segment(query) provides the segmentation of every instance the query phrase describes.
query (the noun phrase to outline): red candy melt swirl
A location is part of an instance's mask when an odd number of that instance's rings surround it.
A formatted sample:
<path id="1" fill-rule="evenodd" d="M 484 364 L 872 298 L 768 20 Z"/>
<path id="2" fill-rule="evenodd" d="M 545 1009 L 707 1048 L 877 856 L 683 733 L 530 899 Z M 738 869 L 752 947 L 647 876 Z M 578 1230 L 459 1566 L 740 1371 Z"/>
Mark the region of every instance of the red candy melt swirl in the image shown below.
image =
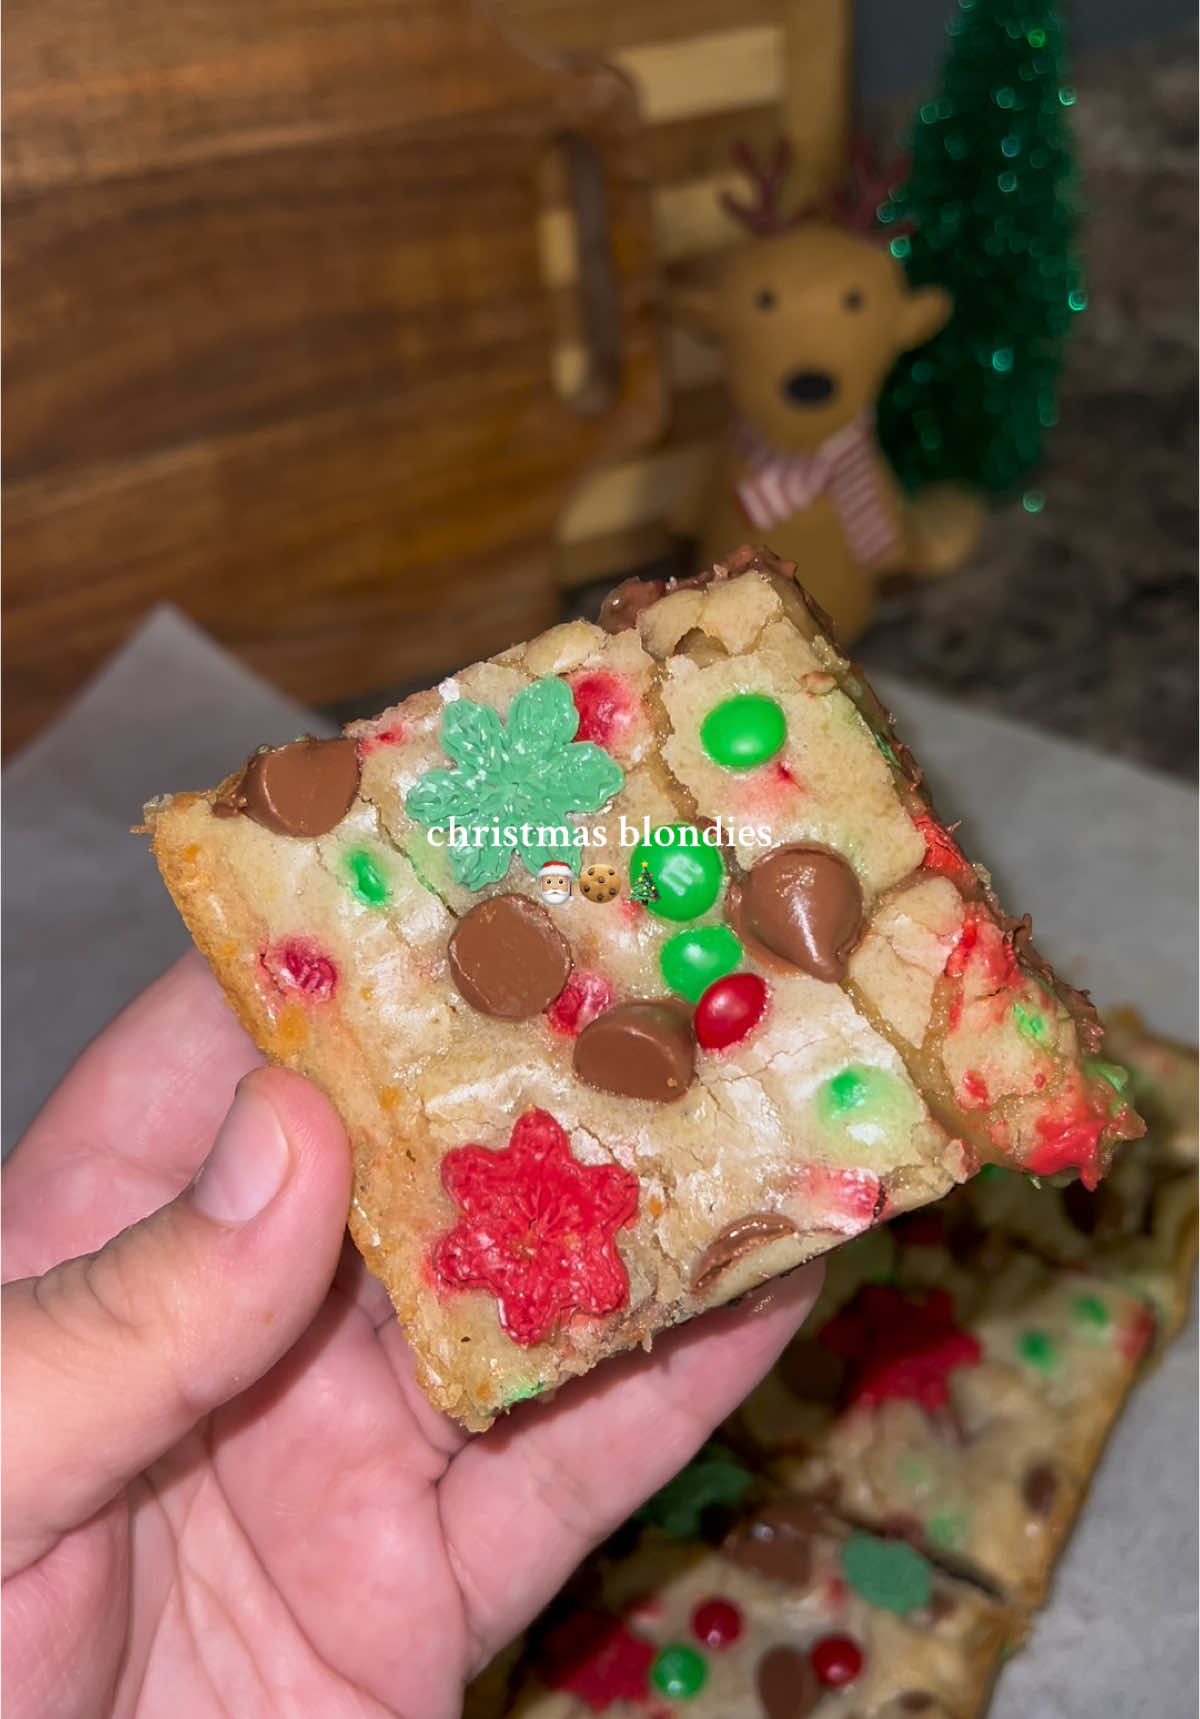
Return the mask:
<path id="1" fill-rule="evenodd" d="M 1049 1175 L 1075 1167 L 1079 1168 L 1085 1187 L 1094 1188 L 1099 1180 L 1099 1142 L 1109 1119 L 1081 1107 L 1076 1113 L 1064 1116 L 1053 1114 L 1040 1117 L 1035 1121 L 1039 1143 L 1029 1157 L 1024 1167 L 1034 1175 Z"/>
<path id="2" fill-rule="evenodd" d="M 924 869 L 947 876 L 960 885 L 972 890 L 976 888 L 979 880 L 973 868 L 953 838 L 951 831 L 926 813 L 915 813 L 912 820 L 925 839 L 926 851 L 923 863 Z"/>
<path id="3" fill-rule="evenodd" d="M 631 723 L 633 712 L 633 697 L 627 684 L 617 676 L 603 671 L 584 675 L 572 683 L 571 689 L 579 719 L 575 740 L 592 742 L 607 748 Z"/>
<path id="4" fill-rule="evenodd" d="M 594 972 L 574 970 L 565 987 L 546 1012 L 547 1021 L 555 1031 L 567 1036 L 575 1037 L 592 1021 L 608 1011 L 614 1000 L 613 986 L 607 978 Z"/>
<path id="5" fill-rule="evenodd" d="M 530 1109 L 515 1124 L 508 1147 L 494 1151 L 473 1144 L 448 1152 L 442 1162 L 442 1183 L 463 1214 L 458 1226 L 435 1242 L 429 1262 L 438 1290 L 486 1288 L 497 1297 L 501 1327 L 514 1342 L 527 1347 L 546 1339 L 562 1317 L 574 1313 L 600 1316 L 616 1311 L 628 1298 L 628 1277 L 615 1245 L 615 1232 L 636 1216 L 639 1188 L 636 1176 L 616 1165 L 586 1166 L 572 1156 L 565 1132 L 548 1112 Z"/>
<path id="6" fill-rule="evenodd" d="M 398 721 L 374 734 L 360 737 L 356 743 L 360 759 L 365 758 L 377 749 L 387 746 L 400 744 L 404 740 L 406 731 L 403 723 Z"/>
<path id="7" fill-rule="evenodd" d="M 949 1373 L 960 1367 L 975 1365 L 982 1359 L 982 1348 L 974 1336 L 955 1327 L 951 1297 L 942 1289 L 931 1290 L 923 1297 L 908 1297 L 892 1286 L 868 1284 L 862 1287 L 851 1302 L 824 1325 L 817 1335 L 820 1342 L 847 1363 L 847 1394 L 849 1403 L 873 1406 L 890 1399 L 913 1400 L 930 1414 L 949 1403 Z"/>
<path id="8" fill-rule="evenodd" d="M 277 991 L 284 995 L 300 994 L 311 1002 L 324 1002 L 333 996 L 339 975 L 333 962 L 316 944 L 306 940 L 294 939 L 264 949 L 259 956 L 259 964 Z"/>

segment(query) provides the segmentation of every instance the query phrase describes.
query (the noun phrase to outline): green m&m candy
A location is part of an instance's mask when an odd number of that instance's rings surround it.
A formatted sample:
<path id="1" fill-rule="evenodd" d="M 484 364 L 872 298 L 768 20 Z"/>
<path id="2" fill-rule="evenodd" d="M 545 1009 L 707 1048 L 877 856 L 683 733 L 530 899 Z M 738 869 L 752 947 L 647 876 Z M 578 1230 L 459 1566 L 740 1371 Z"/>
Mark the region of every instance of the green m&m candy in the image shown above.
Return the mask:
<path id="1" fill-rule="evenodd" d="M 662 1649 L 651 1666 L 650 1679 L 656 1689 L 671 1700 L 687 1700 L 698 1694 L 707 1680 L 707 1665 L 702 1655 L 690 1646 L 683 1644 L 670 1644 Z"/>
<path id="2" fill-rule="evenodd" d="M 654 889 L 645 896 L 646 909 L 657 917 L 674 921 L 686 921 L 705 913 L 716 902 L 724 877 L 724 865 L 720 852 L 713 845 L 702 842 L 700 829 L 694 825 L 667 825 L 654 830 L 649 840 L 637 844 L 631 856 L 630 877 L 642 879 L 644 869 Z"/>
<path id="3" fill-rule="evenodd" d="M 714 707 L 703 720 L 700 730 L 701 744 L 711 759 L 723 767 L 735 770 L 748 770 L 766 762 L 780 751 L 786 738 L 787 724 L 783 710 L 775 700 L 761 694 L 749 693 L 730 697 Z"/>
<path id="4" fill-rule="evenodd" d="M 660 966 L 666 986 L 695 1004 L 712 983 L 733 971 L 742 959 L 742 945 L 734 932 L 727 925 L 712 925 L 683 931 L 673 936 L 663 945 L 660 955 Z"/>

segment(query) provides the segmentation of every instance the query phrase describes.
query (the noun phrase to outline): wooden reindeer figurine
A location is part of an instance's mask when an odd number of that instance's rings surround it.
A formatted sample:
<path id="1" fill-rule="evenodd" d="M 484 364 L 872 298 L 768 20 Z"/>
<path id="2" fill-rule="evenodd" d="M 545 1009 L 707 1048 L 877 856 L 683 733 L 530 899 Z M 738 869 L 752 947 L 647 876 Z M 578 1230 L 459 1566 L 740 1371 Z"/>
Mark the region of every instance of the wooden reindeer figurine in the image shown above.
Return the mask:
<path id="1" fill-rule="evenodd" d="M 797 577 L 834 619 L 844 640 L 853 640 L 867 625 L 882 577 L 892 573 L 937 574 L 956 566 L 977 541 L 985 509 L 979 500 L 947 485 L 906 499 L 875 439 L 873 405 L 897 356 L 928 341 L 948 321 L 954 305 L 940 286 L 911 287 L 891 251 L 865 236 L 853 210 L 842 209 L 840 220 L 781 213 L 781 192 L 791 156 L 782 144 L 763 169 L 744 150 L 740 157 L 759 187 L 753 207 L 727 199 L 727 206 L 757 235 L 753 243 L 721 255 L 708 279 L 682 286 L 675 300 L 681 319 L 722 342 L 735 419 L 720 443 L 700 514 L 701 564 L 709 564 L 749 537 L 797 564 Z"/>

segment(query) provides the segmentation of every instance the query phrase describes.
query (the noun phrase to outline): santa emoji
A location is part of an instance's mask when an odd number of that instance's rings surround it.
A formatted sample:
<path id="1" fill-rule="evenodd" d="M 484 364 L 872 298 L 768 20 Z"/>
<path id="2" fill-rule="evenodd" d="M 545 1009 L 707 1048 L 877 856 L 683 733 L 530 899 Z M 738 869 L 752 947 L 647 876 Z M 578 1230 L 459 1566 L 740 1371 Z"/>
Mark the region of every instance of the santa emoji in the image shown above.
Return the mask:
<path id="1" fill-rule="evenodd" d="M 549 905 L 560 905 L 567 901 L 571 894 L 573 874 L 571 868 L 565 861 L 553 859 L 543 863 L 538 872 L 539 888 L 542 900 Z"/>

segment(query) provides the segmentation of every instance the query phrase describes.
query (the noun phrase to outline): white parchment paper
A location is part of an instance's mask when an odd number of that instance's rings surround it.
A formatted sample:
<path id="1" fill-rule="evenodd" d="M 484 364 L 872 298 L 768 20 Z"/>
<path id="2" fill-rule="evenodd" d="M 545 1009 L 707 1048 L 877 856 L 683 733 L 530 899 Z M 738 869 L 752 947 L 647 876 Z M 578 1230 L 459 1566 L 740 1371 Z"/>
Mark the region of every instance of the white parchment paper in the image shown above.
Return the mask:
<path id="1" fill-rule="evenodd" d="M 153 793 L 213 785 L 260 742 L 276 743 L 328 727 L 244 671 L 176 612 L 165 608 L 151 619 L 60 721 L 36 740 L 4 773 L 3 1135 L 6 1151 L 89 1037 L 187 945 L 185 936 L 143 839 L 128 834 Z M 1132 1001 L 1158 1029 L 1187 1039 L 1196 1036 L 1196 795 L 1178 784 L 1049 736 L 934 699 L 907 685 L 877 679 L 877 689 L 897 713 L 900 731 L 925 766 L 942 816 L 961 819 L 966 852 L 986 857 L 1008 910 L 1032 912 L 1039 944 L 1074 982 L 1091 988 L 1101 1007 Z M 1155 1375 L 1140 1387 L 1113 1440 L 1032 1642 L 1001 1676 L 992 1719 L 1194 1719 L 1197 1712 L 1197 1372 L 1195 1323 Z"/>

